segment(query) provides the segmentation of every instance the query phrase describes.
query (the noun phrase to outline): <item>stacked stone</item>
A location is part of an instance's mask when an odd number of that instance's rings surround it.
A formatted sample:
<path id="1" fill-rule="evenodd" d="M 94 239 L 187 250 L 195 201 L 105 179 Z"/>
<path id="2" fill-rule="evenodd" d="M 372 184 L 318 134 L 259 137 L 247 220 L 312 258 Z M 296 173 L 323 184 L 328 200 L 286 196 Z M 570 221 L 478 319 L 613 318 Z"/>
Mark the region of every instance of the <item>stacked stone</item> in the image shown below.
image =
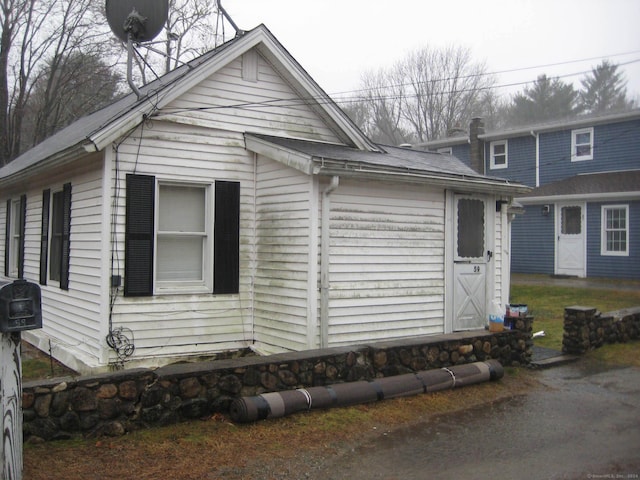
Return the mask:
<path id="1" fill-rule="evenodd" d="M 250 356 L 222 360 L 175 364 L 154 370 L 142 369 L 120 371 L 88 377 L 56 379 L 42 382 L 24 382 L 23 389 L 24 438 L 29 442 L 68 438 L 78 435 L 89 437 L 121 435 L 128 431 L 159 425 L 165 425 L 191 419 L 205 418 L 217 412 L 227 412 L 233 399 L 242 396 L 253 396 L 268 392 L 364 380 L 497 358 L 504 366 L 528 364 L 531 357 L 532 317 L 518 319 L 515 329 L 499 333 L 481 332 L 464 332 L 441 336 L 428 336 L 382 343 L 279 354 L 264 357 Z"/>
<path id="2" fill-rule="evenodd" d="M 602 314 L 592 307 L 577 306 L 565 307 L 564 321 L 563 352 L 579 355 L 608 343 L 626 342 L 630 340 L 640 338 L 640 307 L 615 311 Z"/>
<path id="3" fill-rule="evenodd" d="M 590 330 L 589 323 L 594 324 L 594 318 L 599 314 L 596 308 L 580 306 L 565 307 L 564 320 L 563 347 L 562 348 L 563 352 L 571 354 L 582 354 L 589 350 L 591 346 L 590 337 Z"/>

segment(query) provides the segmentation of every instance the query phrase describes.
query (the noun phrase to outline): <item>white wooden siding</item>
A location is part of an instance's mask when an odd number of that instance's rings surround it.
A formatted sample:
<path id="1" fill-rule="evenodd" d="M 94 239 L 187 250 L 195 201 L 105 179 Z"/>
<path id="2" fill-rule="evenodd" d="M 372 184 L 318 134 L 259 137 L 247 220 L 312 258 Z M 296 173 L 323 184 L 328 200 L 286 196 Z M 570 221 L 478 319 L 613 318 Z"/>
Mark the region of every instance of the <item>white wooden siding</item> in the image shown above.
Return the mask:
<path id="1" fill-rule="evenodd" d="M 153 175 L 159 180 L 198 182 L 213 186 L 216 180 L 240 181 L 240 293 L 231 295 L 198 294 L 194 295 L 157 295 L 150 297 L 125 297 L 120 293 L 114 306 L 113 327 L 128 327 L 133 333 L 136 350 L 132 360 L 211 353 L 247 347 L 252 337 L 252 296 L 251 273 L 253 261 L 254 199 L 254 169 L 252 155 L 244 149 L 244 142 L 241 134 L 155 120 L 130 136 L 119 148 L 112 165 L 114 179 L 116 167 L 119 175 L 119 188 L 115 229 L 117 241 L 114 246 L 118 261 L 113 272 L 124 276 L 125 190 L 127 173 Z M 112 185 L 112 195 L 117 191 Z M 140 133 L 144 137 L 140 145 Z"/>
<path id="2" fill-rule="evenodd" d="M 444 332 L 444 191 L 420 186 L 398 185 L 341 181 L 340 186 L 331 194 L 330 237 L 330 279 L 329 346 Z"/>
<path id="3" fill-rule="evenodd" d="M 312 178 L 295 170 L 259 156 L 257 172 L 256 197 L 256 271 L 254 284 L 255 292 L 255 339 L 267 349 L 271 346 L 293 350 L 302 350 L 308 347 L 308 319 L 309 297 L 309 256 L 310 242 Z"/>
<path id="4" fill-rule="evenodd" d="M 97 363 L 101 350 L 100 327 L 101 301 L 105 299 L 102 288 L 103 282 L 101 266 L 104 236 L 101 226 L 102 193 L 101 184 L 102 166 L 101 153 L 86 157 L 54 174 L 32 179 L 27 192 L 15 192 L 15 196 L 27 193 L 27 206 L 25 230 L 25 278 L 35 283 L 39 283 L 40 248 L 42 209 L 42 191 L 51 188 L 51 194 L 61 190 L 63 183 L 71 182 L 72 188 L 70 243 L 71 247 L 69 280 L 69 291 L 60 290 L 57 282 L 48 281 L 48 285 L 41 286 L 43 329 L 25 332 L 25 336 L 48 351 L 48 340 L 52 339 L 52 346 L 55 356 L 57 349 L 74 349 L 83 363 Z M 69 359 L 68 352 L 64 356 Z"/>
<path id="5" fill-rule="evenodd" d="M 338 138 L 319 117 L 263 58 L 258 53 L 258 82 L 243 80 L 241 58 L 236 59 L 163 109 L 159 114 L 186 123 L 197 124 L 239 132 L 251 132 L 329 142 L 339 142 Z"/>

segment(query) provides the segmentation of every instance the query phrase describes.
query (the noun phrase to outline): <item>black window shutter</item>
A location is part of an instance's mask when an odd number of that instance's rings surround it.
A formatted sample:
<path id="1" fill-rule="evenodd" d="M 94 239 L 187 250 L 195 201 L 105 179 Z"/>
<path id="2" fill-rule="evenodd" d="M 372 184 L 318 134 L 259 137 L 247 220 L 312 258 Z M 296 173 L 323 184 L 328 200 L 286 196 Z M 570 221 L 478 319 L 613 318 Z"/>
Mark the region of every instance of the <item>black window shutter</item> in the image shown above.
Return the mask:
<path id="1" fill-rule="evenodd" d="M 63 185 L 63 223 L 61 249 L 62 247 L 61 258 L 60 288 L 64 290 L 69 290 L 70 246 L 70 237 L 71 215 L 71 183 L 67 183 Z"/>
<path id="2" fill-rule="evenodd" d="M 20 218 L 19 219 L 19 235 L 18 268 L 18 278 L 22 279 L 24 276 L 24 267 L 25 245 L 26 210 L 27 197 L 24 193 L 20 198 L 19 211 Z"/>
<path id="3" fill-rule="evenodd" d="M 9 276 L 10 251 L 10 247 L 11 241 L 10 242 L 11 230 L 11 199 L 8 199 L 6 205 L 5 245 L 4 268 L 4 275 Z"/>
<path id="4" fill-rule="evenodd" d="M 125 296 L 149 296 L 153 294 L 153 267 L 155 184 L 155 177 L 143 175 L 128 174 L 126 178 L 126 209 L 125 232 L 125 273 L 124 292 Z"/>
<path id="5" fill-rule="evenodd" d="M 240 206 L 240 182 L 215 181 L 214 258 L 214 293 L 220 294 L 239 293 L 239 228 Z"/>
<path id="6" fill-rule="evenodd" d="M 47 284 L 48 247 L 49 237 L 49 221 L 50 209 L 51 193 L 49 189 L 43 191 L 42 200 L 42 211 L 41 234 L 40 257 L 40 277 L 39 282 L 42 286 Z"/>

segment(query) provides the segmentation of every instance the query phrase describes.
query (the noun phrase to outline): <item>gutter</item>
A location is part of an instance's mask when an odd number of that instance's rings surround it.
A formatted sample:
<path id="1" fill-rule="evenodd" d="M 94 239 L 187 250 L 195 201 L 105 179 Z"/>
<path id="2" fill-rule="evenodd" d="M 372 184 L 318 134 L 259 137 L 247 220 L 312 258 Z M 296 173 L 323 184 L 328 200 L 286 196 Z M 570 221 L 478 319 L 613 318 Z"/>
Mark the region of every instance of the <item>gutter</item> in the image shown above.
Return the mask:
<path id="1" fill-rule="evenodd" d="M 539 133 L 532 130 L 530 133 L 535 139 L 535 184 L 536 188 L 540 186 L 540 154 L 539 156 L 540 148 L 539 137 L 540 137 Z"/>
<path id="2" fill-rule="evenodd" d="M 522 195 L 530 192 L 533 188 L 517 183 L 511 183 L 506 180 L 502 181 L 489 178 L 466 177 L 462 175 L 443 175 L 405 171 L 382 170 L 374 168 L 356 168 L 319 166 L 314 169 L 313 173 L 318 175 L 339 176 L 353 176 L 359 179 L 376 180 L 393 178 L 395 182 L 436 185 L 451 188 L 459 188 L 469 192 L 515 195 Z"/>
<path id="3" fill-rule="evenodd" d="M 340 177 L 336 175 L 331 178 L 330 184 L 322 191 L 321 224 L 321 261 L 321 284 L 320 341 L 320 348 L 328 348 L 329 305 L 329 298 L 330 282 L 329 278 L 330 272 L 330 224 L 330 195 L 339 185 Z"/>
<path id="4" fill-rule="evenodd" d="M 26 180 L 42 171 L 52 167 L 61 166 L 72 162 L 78 159 L 80 155 L 87 152 L 83 144 L 76 144 L 70 148 L 46 159 L 46 162 L 40 161 L 19 170 L 4 177 L 0 178 L 0 186 L 10 183 L 11 184 Z M 10 166 L 11 162 L 7 165 Z"/>
<path id="5" fill-rule="evenodd" d="M 517 202 L 524 204 L 552 203 L 560 201 L 608 201 L 631 200 L 635 200 L 640 199 L 640 191 L 632 191 L 630 192 L 604 192 L 588 194 L 582 193 L 573 194 L 551 195 L 528 197 L 517 197 Z"/>

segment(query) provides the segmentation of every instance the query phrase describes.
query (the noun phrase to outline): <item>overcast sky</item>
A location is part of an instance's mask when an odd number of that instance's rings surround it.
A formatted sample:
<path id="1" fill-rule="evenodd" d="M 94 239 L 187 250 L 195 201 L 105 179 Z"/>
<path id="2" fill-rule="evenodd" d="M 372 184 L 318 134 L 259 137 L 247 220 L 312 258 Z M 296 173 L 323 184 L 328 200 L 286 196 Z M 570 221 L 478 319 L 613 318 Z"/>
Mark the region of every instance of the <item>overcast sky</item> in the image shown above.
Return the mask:
<path id="1" fill-rule="evenodd" d="M 603 59 L 619 64 L 627 78 L 629 95 L 640 99 L 640 0 L 269 0 L 223 0 L 222 5 L 240 29 L 248 30 L 263 22 L 287 49 L 328 94 L 335 96 L 358 89 L 362 72 L 391 65 L 405 56 L 408 51 L 424 47 L 462 46 L 471 48 L 474 61 L 485 62 L 489 72 L 522 69 L 511 73 L 502 73 L 497 76 L 499 85 L 532 82 L 540 74 L 559 76 L 579 88 L 579 78 Z M 522 90 L 525 84 L 499 90 L 506 93 Z"/>

